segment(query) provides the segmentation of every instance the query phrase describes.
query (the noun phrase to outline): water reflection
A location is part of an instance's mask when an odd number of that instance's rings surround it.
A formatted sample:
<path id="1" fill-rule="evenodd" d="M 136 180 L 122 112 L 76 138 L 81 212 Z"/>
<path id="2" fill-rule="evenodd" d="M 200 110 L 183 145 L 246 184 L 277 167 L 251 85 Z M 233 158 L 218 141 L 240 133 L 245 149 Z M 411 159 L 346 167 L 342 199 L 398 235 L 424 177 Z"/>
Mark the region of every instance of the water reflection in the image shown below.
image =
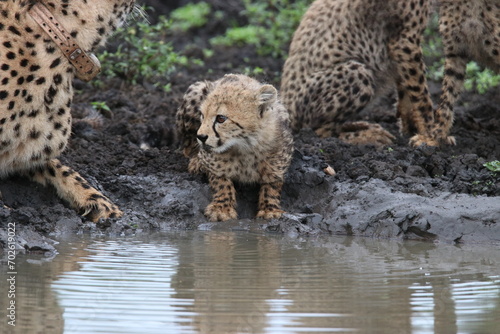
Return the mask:
<path id="1" fill-rule="evenodd" d="M 87 241 L 76 241 L 64 248 L 65 253 L 52 259 L 33 255 L 29 257 L 18 255 L 15 261 L 17 274 L 15 287 L 16 323 L 15 328 L 7 324 L 6 310 L 10 300 L 7 296 L 8 287 L 5 279 L 0 280 L 0 311 L 1 318 L 0 333 L 18 333 L 22 334 L 35 333 L 63 333 L 64 324 L 62 315 L 64 311 L 61 307 L 55 293 L 51 288 L 51 283 L 60 274 L 80 269 L 78 262 L 86 253 Z M 7 263 L 2 260 L 1 269 L 2 277 L 7 277 Z"/>
<path id="2" fill-rule="evenodd" d="M 382 333 L 496 333 L 500 322 L 500 247 L 436 245 L 426 243 L 385 241 L 366 239 L 336 238 L 292 239 L 280 236 L 229 232 L 184 232 L 153 235 L 139 239 L 81 240 L 61 245 L 60 254 L 52 261 L 37 263 L 18 256 L 18 325 L 12 333 L 319 333 L 342 332 Z M 0 309 L 6 310 L 6 298 L 0 298 Z M 9 329 L 4 321 L 0 326 L 2 333 Z M 0 283 L 1 291 L 6 291 L 6 282 Z"/>

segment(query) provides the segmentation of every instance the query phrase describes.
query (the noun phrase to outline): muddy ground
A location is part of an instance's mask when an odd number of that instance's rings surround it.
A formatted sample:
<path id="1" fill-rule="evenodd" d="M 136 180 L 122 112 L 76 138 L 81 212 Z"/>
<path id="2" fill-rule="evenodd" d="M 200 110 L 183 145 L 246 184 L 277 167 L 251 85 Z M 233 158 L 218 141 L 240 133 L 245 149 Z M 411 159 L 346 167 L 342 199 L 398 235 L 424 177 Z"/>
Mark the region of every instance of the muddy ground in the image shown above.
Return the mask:
<path id="1" fill-rule="evenodd" d="M 246 68 L 262 67 L 265 72 L 256 78 L 278 86 L 283 59 L 259 56 L 253 47 L 216 47 L 214 57 L 204 59 L 205 65 L 180 70 L 171 77 L 172 92 L 166 93 L 149 85 L 125 85 L 118 79 L 109 80 L 101 76 L 104 86 L 98 89 L 89 84 L 75 80 L 76 93 L 73 113 L 75 117 L 71 141 L 61 160 L 76 169 L 90 182 L 117 203 L 125 213 L 123 217 L 95 224 L 78 215 L 56 196 L 53 190 L 14 176 L 0 182 L 0 226 L 16 223 L 19 247 L 31 251 L 53 250 L 52 238 L 77 233 L 102 233 L 119 236 L 158 230 L 183 229 L 220 230 L 236 229 L 252 231 L 312 235 L 320 233 L 403 239 L 419 239 L 437 242 L 472 243 L 500 242 L 500 176 L 483 167 L 484 162 L 500 159 L 500 88 L 493 89 L 484 95 L 465 93 L 456 108 L 456 119 L 452 134 L 457 138 L 457 145 L 438 149 L 427 147 L 415 149 L 407 146 L 408 139 L 399 134 L 394 108 L 387 98 L 363 114 L 365 119 L 380 123 L 398 138 L 393 146 L 378 150 L 372 146 L 354 146 L 343 143 L 336 138 L 321 139 L 307 129 L 295 136 L 296 150 L 283 192 L 283 207 L 289 213 L 279 220 L 263 221 L 252 219 L 256 211 L 257 187 L 238 185 L 240 220 L 221 223 L 210 223 L 203 217 L 203 209 L 211 200 L 206 178 L 187 174 L 187 160 L 179 152 L 174 133 L 174 116 L 183 93 L 192 82 L 204 79 L 215 79 L 227 73 L 241 73 Z M 226 28 L 224 18 L 206 27 L 171 37 L 176 46 L 188 47 L 189 55 L 200 57 L 209 37 L 219 34 Z M 83 120 L 91 109 L 90 101 L 105 101 L 112 111 L 104 113 L 102 125 L 95 127 Z M 237 17 L 242 8 L 238 1 L 229 3 L 215 0 L 211 3 L 229 17 Z M 168 5 L 160 1 L 143 1 L 155 6 L 156 12 L 150 14 L 153 22 L 158 14 L 167 12 L 187 1 L 171 1 Z M 338 173 L 334 176 L 326 176 L 322 170 L 329 163 Z M 440 83 L 431 83 L 434 101 L 438 100 Z M 0 244 L 6 240 L 5 228 L 0 230 Z"/>

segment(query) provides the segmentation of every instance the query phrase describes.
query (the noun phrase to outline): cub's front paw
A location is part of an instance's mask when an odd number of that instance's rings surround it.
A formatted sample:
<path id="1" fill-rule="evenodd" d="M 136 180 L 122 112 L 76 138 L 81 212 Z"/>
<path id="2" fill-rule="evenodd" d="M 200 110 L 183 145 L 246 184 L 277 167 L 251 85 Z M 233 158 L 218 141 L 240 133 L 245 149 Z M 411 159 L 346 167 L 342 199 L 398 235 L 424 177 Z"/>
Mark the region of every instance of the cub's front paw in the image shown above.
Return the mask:
<path id="1" fill-rule="evenodd" d="M 267 219 L 280 218 L 284 212 L 284 211 L 277 209 L 269 209 L 267 210 L 259 210 L 256 217 L 258 218 Z"/>
<path id="2" fill-rule="evenodd" d="M 205 210 L 205 214 L 207 218 L 211 221 L 224 221 L 237 218 L 237 213 L 234 207 L 227 204 L 214 203 L 210 203 Z"/>
<path id="3" fill-rule="evenodd" d="M 96 193 L 91 195 L 86 202 L 85 206 L 81 210 L 83 216 L 85 216 L 92 221 L 95 222 L 102 218 L 106 219 L 111 218 L 117 218 L 122 216 L 123 212 L 106 197 L 100 194 Z"/>

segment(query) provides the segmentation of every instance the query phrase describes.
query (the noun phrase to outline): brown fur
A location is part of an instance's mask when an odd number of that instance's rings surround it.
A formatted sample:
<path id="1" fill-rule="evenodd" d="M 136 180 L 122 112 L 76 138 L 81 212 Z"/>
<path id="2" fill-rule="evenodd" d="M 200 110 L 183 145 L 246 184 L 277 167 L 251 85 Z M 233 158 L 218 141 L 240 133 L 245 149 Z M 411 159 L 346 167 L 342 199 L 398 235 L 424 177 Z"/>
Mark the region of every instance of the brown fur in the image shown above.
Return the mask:
<path id="1" fill-rule="evenodd" d="M 415 146 L 424 143 L 437 146 L 438 142 L 432 132 L 434 115 L 425 75 L 425 67 L 422 59 L 421 44 L 422 35 L 427 23 L 430 5 L 428 0 L 410 0 L 406 1 L 392 0 L 317 0 L 310 7 L 294 35 L 290 48 L 290 53 L 284 67 L 282 85 L 283 102 L 290 110 L 293 130 L 297 130 L 303 127 L 311 127 L 321 136 L 339 135 L 345 141 L 356 143 L 390 144 L 395 137 L 379 126 L 362 121 L 346 124 L 346 120 L 355 116 L 378 95 L 384 94 L 395 86 L 399 96 L 397 110 L 403 133 L 413 136 L 410 140 Z M 447 137 L 443 140 L 453 141 Z"/>
<path id="2" fill-rule="evenodd" d="M 277 98 L 277 91 L 273 86 L 261 84 L 255 80 L 243 75 L 227 75 L 215 82 L 198 82 L 190 86 L 177 113 L 177 129 L 184 141 L 184 154 L 190 158 L 189 168 L 190 172 L 200 172 L 208 174 L 210 185 L 214 193 L 212 202 L 206 209 L 205 214 L 212 221 L 221 221 L 236 218 L 236 196 L 233 181 L 261 184 L 257 217 L 269 219 L 281 216 L 280 202 L 281 192 L 284 176 L 290 162 L 293 145 L 289 124 L 289 114 Z"/>
<path id="3" fill-rule="evenodd" d="M 61 197 L 66 200 L 76 209 L 93 220 L 121 215 L 121 211 L 98 191 L 89 185 L 78 173 L 63 165 L 56 159 L 67 145 L 72 123 L 70 108 L 73 96 L 72 80 L 76 72 L 57 46 L 34 20 L 27 13 L 33 1 L 9 0 L 0 3 L 0 177 L 15 173 L 21 173 L 40 183 L 53 185 Z M 134 0 L 100 0 L 74 1 L 53 0 L 43 2 L 66 31 L 72 35 L 83 49 L 88 51 L 104 43 L 106 37 L 124 20 L 126 15 L 134 8 Z"/>
<path id="4" fill-rule="evenodd" d="M 467 61 L 473 60 L 499 73 L 500 69 L 500 3 L 495 0 L 441 0 L 439 9 L 440 21 L 440 31 L 443 41 L 445 57 L 444 75 L 440 103 L 435 115 L 430 132 L 436 141 L 445 141 L 449 134 L 453 121 L 453 105 L 458 98 L 463 88 Z"/>

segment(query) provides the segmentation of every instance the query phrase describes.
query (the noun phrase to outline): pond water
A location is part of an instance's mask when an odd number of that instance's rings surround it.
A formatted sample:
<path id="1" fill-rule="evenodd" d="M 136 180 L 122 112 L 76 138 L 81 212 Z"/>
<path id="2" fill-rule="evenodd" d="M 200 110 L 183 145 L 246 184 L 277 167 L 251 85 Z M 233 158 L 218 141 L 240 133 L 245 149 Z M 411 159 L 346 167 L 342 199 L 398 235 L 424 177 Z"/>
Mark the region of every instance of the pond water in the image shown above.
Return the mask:
<path id="1" fill-rule="evenodd" d="M 0 280 L 0 305 L 2 313 L 1 333 L 221 333 L 496 333 L 500 333 L 500 246 L 460 246 L 340 237 L 315 237 L 305 238 L 243 232 L 175 232 L 136 237 L 107 239 L 82 237 L 62 242 L 57 246 L 59 254 L 50 259 L 32 255 L 18 255 L 16 259 L 16 327 L 9 326 L 6 319 L 8 281 Z M 2 265 L 3 275 L 7 278 L 7 267 Z"/>

